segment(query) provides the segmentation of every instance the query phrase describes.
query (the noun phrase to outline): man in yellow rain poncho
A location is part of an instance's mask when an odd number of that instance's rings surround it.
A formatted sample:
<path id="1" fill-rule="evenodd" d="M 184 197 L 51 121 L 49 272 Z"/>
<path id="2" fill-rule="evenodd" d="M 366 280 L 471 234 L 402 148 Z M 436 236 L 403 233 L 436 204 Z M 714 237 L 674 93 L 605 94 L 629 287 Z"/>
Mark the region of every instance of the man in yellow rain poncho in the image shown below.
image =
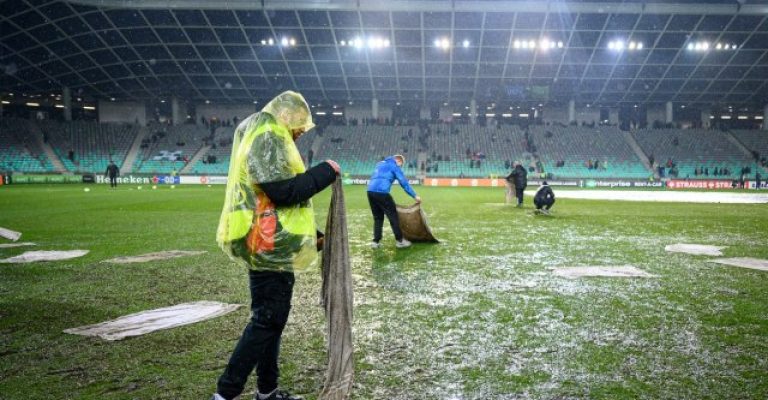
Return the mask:
<path id="1" fill-rule="evenodd" d="M 317 257 L 317 236 L 312 205 L 310 198 L 334 182 L 340 170 L 334 161 L 328 160 L 307 171 L 294 142 L 299 136 L 314 127 L 309 106 L 300 94 L 288 90 L 274 98 L 263 109 L 242 121 L 235 132 L 224 205 L 217 233 L 217 243 L 232 260 L 249 268 L 252 316 L 233 352 L 225 370 L 219 379 L 213 400 L 232 399 L 240 395 L 251 372 L 257 370 L 257 399 L 281 400 L 298 398 L 278 389 L 278 357 L 282 332 L 288 318 L 294 282 L 294 272 L 313 265 Z"/>

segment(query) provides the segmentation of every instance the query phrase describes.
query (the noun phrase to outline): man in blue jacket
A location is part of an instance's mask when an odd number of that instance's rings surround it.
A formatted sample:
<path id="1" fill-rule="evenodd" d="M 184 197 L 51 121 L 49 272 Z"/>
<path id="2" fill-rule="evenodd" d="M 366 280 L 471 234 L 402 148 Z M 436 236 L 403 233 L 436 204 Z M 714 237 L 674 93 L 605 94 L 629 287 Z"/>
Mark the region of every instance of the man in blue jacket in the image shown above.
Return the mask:
<path id="1" fill-rule="evenodd" d="M 414 198 L 417 203 L 421 203 L 421 198 L 416 194 L 409 184 L 402 171 L 401 168 L 405 161 L 403 155 L 394 155 L 385 159 L 377 164 L 367 189 L 367 194 L 374 221 L 374 237 L 371 245 L 374 249 L 380 247 L 380 241 L 382 237 L 383 220 L 385 215 L 389 221 L 396 240 L 396 247 L 401 248 L 409 247 L 411 242 L 403 238 L 402 232 L 399 226 L 399 220 L 395 203 L 392 197 L 389 193 L 393 182 L 396 179 L 407 194 Z"/>

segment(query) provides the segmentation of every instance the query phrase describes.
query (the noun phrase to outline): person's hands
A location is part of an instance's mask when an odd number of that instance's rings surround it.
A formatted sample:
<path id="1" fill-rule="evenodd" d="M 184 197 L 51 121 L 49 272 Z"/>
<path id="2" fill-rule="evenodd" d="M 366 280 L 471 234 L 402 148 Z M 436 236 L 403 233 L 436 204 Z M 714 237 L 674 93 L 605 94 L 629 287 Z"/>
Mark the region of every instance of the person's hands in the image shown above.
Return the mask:
<path id="1" fill-rule="evenodd" d="M 329 160 L 324 161 L 327 163 L 332 167 L 337 174 L 339 174 L 341 173 L 341 169 L 339 165 L 334 161 L 329 159 Z"/>
<path id="2" fill-rule="evenodd" d="M 419 204 L 423 201 L 421 199 L 420 196 L 416 196 L 415 199 L 416 203 Z"/>

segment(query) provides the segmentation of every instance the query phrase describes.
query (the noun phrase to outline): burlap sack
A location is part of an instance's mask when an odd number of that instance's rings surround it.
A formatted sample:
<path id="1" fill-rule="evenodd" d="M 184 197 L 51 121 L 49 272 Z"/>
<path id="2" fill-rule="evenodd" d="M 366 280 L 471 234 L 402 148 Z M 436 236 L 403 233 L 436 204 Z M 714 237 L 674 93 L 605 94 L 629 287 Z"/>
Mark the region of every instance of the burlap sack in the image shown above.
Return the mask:
<path id="1" fill-rule="evenodd" d="M 430 229 L 427 222 L 426 216 L 421 208 L 420 204 L 417 203 L 410 206 L 397 205 L 397 210 L 399 218 L 399 224 L 402 231 L 404 238 L 412 242 L 421 242 L 438 243 L 439 241 L 435 238 Z"/>

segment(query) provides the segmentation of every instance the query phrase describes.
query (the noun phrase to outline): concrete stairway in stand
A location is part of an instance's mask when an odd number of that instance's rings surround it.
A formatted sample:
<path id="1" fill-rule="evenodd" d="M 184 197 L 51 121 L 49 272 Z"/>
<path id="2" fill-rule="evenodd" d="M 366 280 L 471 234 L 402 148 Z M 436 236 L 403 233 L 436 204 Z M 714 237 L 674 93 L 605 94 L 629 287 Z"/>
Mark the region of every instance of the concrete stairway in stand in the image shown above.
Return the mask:
<path id="1" fill-rule="evenodd" d="M 211 149 L 211 145 L 204 145 L 199 149 L 188 163 L 180 170 L 180 174 L 190 174 L 194 165 L 207 154 L 207 152 Z"/>
<path id="2" fill-rule="evenodd" d="M 621 131 L 622 134 L 627 142 L 638 157 L 645 168 L 651 173 L 652 173 L 655 179 L 659 179 L 658 171 L 653 168 L 648 157 L 641 148 L 634 137 L 633 134 L 627 131 Z"/>
<path id="3" fill-rule="evenodd" d="M 48 143 L 43 140 L 43 133 L 41 129 L 37 124 L 30 120 L 28 123 L 29 130 L 34 136 L 36 142 L 40 148 L 46 155 L 54 168 L 55 172 L 62 173 L 70 173 L 66 168 L 61 160 Z"/>
<path id="4" fill-rule="evenodd" d="M 754 156 L 750 150 L 736 137 L 729 131 L 724 133 L 726 138 L 733 144 L 738 148 L 750 159 L 754 159 Z M 757 166 L 766 172 L 768 172 L 768 168 Z M 756 161 L 755 164 L 759 164 Z"/>
<path id="5" fill-rule="evenodd" d="M 132 172 L 132 167 L 139 152 L 141 145 L 142 141 L 146 136 L 148 131 L 148 127 L 141 127 L 132 144 L 126 156 L 120 169 L 120 174 L 124 175 Z"/>

